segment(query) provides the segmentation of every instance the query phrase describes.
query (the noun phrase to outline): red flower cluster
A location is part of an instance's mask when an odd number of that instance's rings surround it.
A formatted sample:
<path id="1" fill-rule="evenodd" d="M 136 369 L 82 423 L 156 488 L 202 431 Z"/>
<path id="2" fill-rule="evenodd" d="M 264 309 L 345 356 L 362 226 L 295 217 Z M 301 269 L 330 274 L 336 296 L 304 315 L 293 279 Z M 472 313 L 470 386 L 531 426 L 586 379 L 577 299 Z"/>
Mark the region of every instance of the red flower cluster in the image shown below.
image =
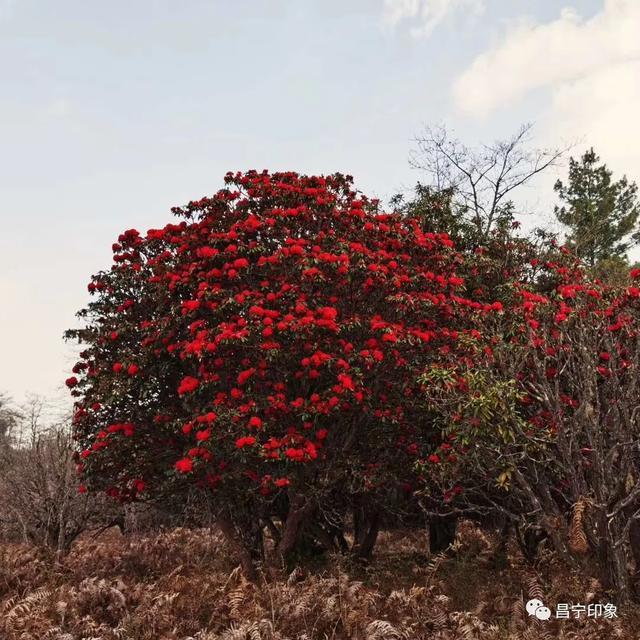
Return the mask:
<path id="1" fill-rule="evenodd" d="M 347 475 L 365 478 L 369 486 L 399 479 L 412 480 L 415 456 L 428 455 L 433 449 L 434 428 L 421 409 L 419 375 L 437 362 L 473 362 L 484 354 L 473 317 L 502 311 L 502 305 L 473 299 L 465 291 L 464 260 L 446 234 L 427 232 L 421 219 L 379 212 L 378 203 L 358 194 L 346 176 L 313 177 L 256 171 L 226 175 L 226 189 L 173 211 L 182 220 L 142 234 L 133 229 L 122 234 L 114 246 L 114 266 L 92 279 L 90 313 L 95 323 L 74 333 L 85 345 L 79 382 L 68 380 L 78 398 L 74 431 L 82 449 L 90 452 L 83 471 L 97 486 L 117 487 L 120 497 L 132 496 L 133 479 L 144 481 L 146 493 L 185 476 L 216 492 L 237 486 L 260 494 L 311 481 L 303 469 L 312 463 L 331 469 L 331 483 Z M 136 424 L 129 438 L 123 430 L 109 431 L 108 424 Z"/>

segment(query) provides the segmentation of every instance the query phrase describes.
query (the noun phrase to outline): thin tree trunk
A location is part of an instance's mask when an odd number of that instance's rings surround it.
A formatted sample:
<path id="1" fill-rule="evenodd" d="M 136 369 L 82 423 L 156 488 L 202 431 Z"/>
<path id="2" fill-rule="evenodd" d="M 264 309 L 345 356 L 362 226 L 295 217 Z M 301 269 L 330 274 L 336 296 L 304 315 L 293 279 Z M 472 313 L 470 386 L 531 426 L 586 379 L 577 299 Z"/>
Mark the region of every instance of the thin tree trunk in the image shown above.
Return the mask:
<path id="1" fill-rule="evenodd" d="M 629 603 L 632 598 L 629 572 L 627 568 L 626 546 L 622 543 L 623 533 L 622 518 L 616 518 L 612 521 L 608 522 L 603 512 L 599 519 L 599 542 L 597 552 L 600 576 L 605 588 L 615 591 L 617 602 L 621 604 Z"/>
<path id="2" fill-rule="evenodd" d="M 281 559 L 285 560 L 291 553 L 295 549 L 298 542 L 300 533 L 304 525 L 306 520 L 312 509 L 312 504 L 300 495 L 294 495 L 291 499 L 290 506 L 283 529 L 280 541 L 277 547 L 278 553 Z"/>
<path id="3" fill-rule="evenodd" d="M 368 560 L 371 558 L 377 539 L 380 528 L 380 515 L 378 509 L 372 513 L 368 519 L 368 527 L 364 530 L 364 534 L 358 542 L 354 549 L 354 555 L 358 558 L 364 560 Z"/>
<path id="4" fill-rule="evenodd" d="M 250 550 L 238 534 L 233 524 L 229 518 L 225 516 L 219 516 L 216 520 L 217 524 L 230 546 L 235 549 L 238 554 L 243 573 L 247 579 L 253 582 L 257 580 L 257 573 L 253 557 Z"/>

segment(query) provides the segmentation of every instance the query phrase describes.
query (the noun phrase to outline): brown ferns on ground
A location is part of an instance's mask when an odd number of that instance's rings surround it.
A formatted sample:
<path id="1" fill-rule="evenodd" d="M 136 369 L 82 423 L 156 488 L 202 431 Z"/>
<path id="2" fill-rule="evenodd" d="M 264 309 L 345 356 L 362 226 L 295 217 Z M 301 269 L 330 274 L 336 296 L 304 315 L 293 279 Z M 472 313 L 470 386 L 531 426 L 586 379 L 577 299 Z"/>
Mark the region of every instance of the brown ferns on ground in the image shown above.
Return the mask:
<path id="1" fill-rule="evenodd" d="M 599 582 L 580 578 L 552 559 L 534 573 L 521 561 L 515 543 L 508 552 L 509 566 L 500 569 L 490 565 L 490 551 L 499 544 L 490 535 L 473 532 L 473 526 L 467 524 L 456 554 L 426 558 L 423 537 L 406 532 L 384 532 L 376 558 L 367 566 L 337 555 L 326 558 L 314 567 L 294 568 L 288 575 L 270 576 L 253 583 L 246 581 L 228 549 L 215 531 L 178 529 L 140 537 L 124 537 L 112 531 L 95 540 L 79 539 L 70 555 L 59 562 L 23 545 L 5 546 L 1 552 L 0 637 L 4 640 L 192 640 L 362 640 L 382 638 L 420 640 L 540 640 L 544 638 L 606 640 L 633 638 L 640 614 L 629 610 L 616 621 L 533 621 L 524 610 L 524 602 L 534 596 L 549 604 L 566 601 L 607 601 Z"/>

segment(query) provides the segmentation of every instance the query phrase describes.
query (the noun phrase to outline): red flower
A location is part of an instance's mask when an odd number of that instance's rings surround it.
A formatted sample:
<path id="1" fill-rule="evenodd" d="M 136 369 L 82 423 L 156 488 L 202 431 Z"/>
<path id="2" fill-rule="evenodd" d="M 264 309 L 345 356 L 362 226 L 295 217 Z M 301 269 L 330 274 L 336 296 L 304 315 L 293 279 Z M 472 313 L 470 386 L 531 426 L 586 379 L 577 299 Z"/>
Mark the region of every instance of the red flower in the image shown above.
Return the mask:
<path id="1" fill-rule="evenodd" d="M 235 444 L 236 448 L 241 449 L 245 447 L 246 446 L 251 446 L 255 444 L 256 440 L 256 438 L 252 436 L 248 436 L 237 439 Z"/>
<path id="2" fill-rule="evenodd" d="M 255 416 L 251 417 L 248 423 L 249 428 L 250 427 L 259 429 L 262 425 L 262 421 L 259 417 Z"/>
<path id="3" fill-rule="evenodd" d="M 175 467 L 178 472 L 185 474 L 191 472 L 193 469 L 193 461 L 189 458 L 184 458 L 179 460 L 175 463 Z"/>
<path id="4" fill-rule="evenodd" d="M 184 311 L 184 312 L 188 312 L 197 310 L 200 306 L 200 301 L 198 300 L 190 300 L 182 303 L 182 307 Z"/>
<path id="5" fill-rule="evenodd" d="M 112 369 L 115 374 L 122 372 L 123 366 L 121 363 L 117 362 L 113 364 Z"/>
<path id="6" fill-rule="evenodd" d="M 280 488 L 290 485 L 290 480 L 287 478 L 279 478 L 275 480 L 274 481 L 275 486 L 279 487 Z"/>
<path id="7" fill-rule="evenodd" d="M 323 319 L 330 320 L 335 320 L 337 316 L 337 310 L 333 307 L 324 307 L 319 310 L 320 315 Z"/>
<path id="8" fill-rule="evenodd" d="M 185 376 L 182 380 L 178 388 L 178 394 L 182 395 L 193 392 L 198 387 L 200 383 L 198 379 L 190 376 Z"/>
<path id="9" fill-rule="evenodd" d="M 285 451 L 285 456 L 291 460 L 300 461 L 304 460 L 304 453 L 305 453 L 303 449 L 289 448 Z"/>
<path id="10" fill-rule="evenodd" d="M 198 442 L 205 441 L 209 439 L 211 435 L 211 430 L 209 429 L 205 429 L 207 430 L 200 430 L 196 432 L 196 439 Z"/>
<path id="11" fill-rule="evenodd" d="M 241 386 L 245 384 L 249 378 L 255 374 L 256 370 L 255 368 L 251 368 L 243 371 L 238 375 L 237 379 L 237 383 Z"/>
<path id="12" fill-rule="evenodd" d="M 206 246 L 204 247 L 200 247 L 197 251 L 198 255 L 203 258 L 211 258 L 218 255 L 219 251 L 216 249 L 211 247 Z"/>
<path id="13" fill-rule="evenodd" d="M 127 370 L 128 374 L 132 376 L 136 375 L 139 371 L 139 366 L 135 364 L 130 364 Z"/>
<path id="14" fill-rule="evenodd" d="M 440 459 L 438 455 L 436 454 L 432 454 L 428 456 L 428 461 L 432 463 L 436 464 L 440 462 Z"/>
<path id="15" fill-rule="evenodd" d="M 72 376 L 65 381 L 65 383 L 68 388 L 72 388 L 76 386 L 78 383 L 78 379 L 74 376 Z"/>
<path id="16" fill-rule="evenodd" d="M 345 374 L 339 374 L 338 379 L 343 388 L 353 391 L 355 387 L 352 379 L 350 375 Z"/>

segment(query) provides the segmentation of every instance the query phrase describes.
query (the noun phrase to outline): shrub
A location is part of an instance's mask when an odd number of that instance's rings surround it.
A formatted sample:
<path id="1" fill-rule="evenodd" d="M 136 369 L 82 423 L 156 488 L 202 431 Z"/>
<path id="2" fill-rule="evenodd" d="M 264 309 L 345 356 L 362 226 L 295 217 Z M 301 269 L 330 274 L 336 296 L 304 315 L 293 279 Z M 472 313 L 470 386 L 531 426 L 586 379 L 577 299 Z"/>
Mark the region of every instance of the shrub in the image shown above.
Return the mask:
<path id="1" fill-rule="evenodd" d="M 356 500 L 365 520 L 355 543 L 368 553 L 377 528 L 376 512 L 383 492 L 415 483 L 414 463 L 430 454 L 439 437 L 430 414 L 423 412 L 418 377 L 423 371 L 452 362 L 472 362 L 481 355 L 479 333 L 473 330 L 473 317 L 500 309 L 466 298 L 463 278 L 464 260 L 445 233 L 425 232 L 421 217 L 380 213 L 378 203 L 356 192 L 349 176 L 305 177 L 293 173 L 250 172 L 225 176 L 226 187 L 213 195 L 172 211 L 183 220 L 145 233 L 127 230 L 113 246 L 114 266 L 94 277 L 88 287 L 95 299 L 79 314 L 86 326 L 67 333 L 85 346 L 68 384 L 77 400 L 74 422 L 85 486 L 124 500 L 180 496 L 189 486 L 200 489 L 229 536 L 239 542 L 247 558 L 261 554 L 263 526 L 269 527 L 283 556 L 293 552 L 306 532 L 326 544 L 345 544 L 341 532 L 345 506 Z"/>
<path id="2" fill-rule="evenodd" d="M 466 449 L 457 465 L 425 469 L 434 482 L 438 478 L 452 505 L 483 511 L 497 511 L 518 525 L 534 525 L 546 533 L 557 553 L 567 561 L 597 572 L 604 585 L 615 590 L 621 603 L 633 596 L 628 568 L 633 554 L 638 565 L 638 520 L 640 513 L 638 450 L 640 443 L 640 422 L 637 399 L 640 393 L 640 289 L 628 281 L 625 287 L 613 287 L 590 281 L 569 255 L 564 261 L 543 264 L 538 281 L 548 289 L 544 294 L 529 286 L 514 283 L 515 297 L 496 330 L 489 367 L 454 371 L 466 384 L 470 393 L 453 397 L 441 381 L 431 386 L 428 402 L 450 403 L 447 430 L 453 445 Z M 462 496 L 457 502 L 450 488 L 456 480 Z"/>

